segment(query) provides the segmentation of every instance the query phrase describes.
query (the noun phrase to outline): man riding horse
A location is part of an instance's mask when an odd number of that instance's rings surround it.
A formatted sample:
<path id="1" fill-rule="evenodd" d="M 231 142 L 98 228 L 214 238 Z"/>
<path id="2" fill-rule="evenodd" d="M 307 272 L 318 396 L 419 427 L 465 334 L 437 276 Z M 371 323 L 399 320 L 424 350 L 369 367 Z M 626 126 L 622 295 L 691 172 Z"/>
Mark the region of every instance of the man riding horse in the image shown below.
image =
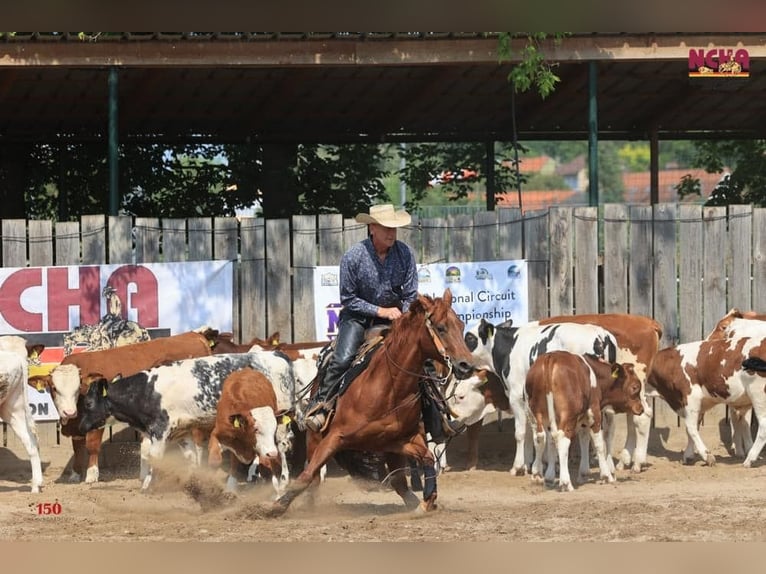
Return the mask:
<path id="1" fill-rule="evenodd" d="M 304 423 L 310 431 L 319 432 L 326 426 L 331 406 L 331 400 L 338 392 L 343 376 L 349 368 L 365 338 L 366 330 L 377 325 L 388 325 L 406 312 L 417 297 L 418 277 L 414 252 L 408 245 L 397 239 L 397 228 L 409 225 L 412 217 L 404 210 L 395 210 L 393 204 L 373 205 L 368 212 L 356 215 L 356 222 L 368 224 L 369 237 L 354 245 L 345 252 L 340 263 L 340 299 L 343 307 L 339 316 L 338 332 L 329 364 L 309 407 Z M 450 418 L 445 409 L 438 408 L 437 401 L 427 400 L 424 404 L 423 419 L 434 440 L 460 433 L 466 426 Z"/>

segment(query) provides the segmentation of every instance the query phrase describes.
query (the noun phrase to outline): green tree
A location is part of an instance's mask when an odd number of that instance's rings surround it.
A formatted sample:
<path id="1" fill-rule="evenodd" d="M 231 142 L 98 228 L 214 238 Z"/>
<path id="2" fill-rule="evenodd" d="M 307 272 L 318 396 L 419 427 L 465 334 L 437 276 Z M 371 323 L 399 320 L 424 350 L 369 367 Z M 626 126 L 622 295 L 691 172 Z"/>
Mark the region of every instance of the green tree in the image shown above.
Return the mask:
<path id="1" fill-rule="evenodd" d="M 730 170 L 712 192 L 705 205 L 753 204 L 757 206 L 766 206 L 766 140 L 737 140 L 735 141 L 702 141 L 694 142 L 696 153 L 693 162 L 693 167 L 703 168 L 709 173 L 723 174 L 727 166 Z M 700 183 L 698 179 L 687 175 L 676 187 L 680 197 L 700 193 Z"/>

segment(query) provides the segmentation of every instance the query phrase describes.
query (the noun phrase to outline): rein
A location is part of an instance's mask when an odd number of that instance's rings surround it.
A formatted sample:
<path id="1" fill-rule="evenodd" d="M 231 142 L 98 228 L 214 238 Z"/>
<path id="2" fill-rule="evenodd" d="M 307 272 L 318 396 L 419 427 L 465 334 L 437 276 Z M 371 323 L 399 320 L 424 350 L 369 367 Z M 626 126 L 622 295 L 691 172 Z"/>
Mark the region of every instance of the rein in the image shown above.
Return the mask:
<path id="1" fill-rule="evenodd" d="M 444 377 L 440 377 L 420 372 L 414 372 L 409 370 L 395 361 L 391 356 L 389 352 L 388 345 L 384 346 L 387 361 L 400 371 L 419 378 L 433 381 L 442 386 L 446 385 L 452 375 L 453 369 L 452 361 L 447 352 L 445 346 L 434 329 L 430 317 L 430 313 L 426 314 L 425 326 L 436 348 L 448 370 Z"/>

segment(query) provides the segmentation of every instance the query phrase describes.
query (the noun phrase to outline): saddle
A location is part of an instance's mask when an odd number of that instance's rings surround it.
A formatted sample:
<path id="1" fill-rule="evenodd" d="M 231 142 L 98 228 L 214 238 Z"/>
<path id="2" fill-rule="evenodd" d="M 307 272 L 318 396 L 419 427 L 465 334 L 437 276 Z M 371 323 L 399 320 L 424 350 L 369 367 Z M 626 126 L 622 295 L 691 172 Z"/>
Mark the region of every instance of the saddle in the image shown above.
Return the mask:
<path id="1" fill-rule="evenodd" d="M 340 380 L 337 391 L 330 395 L 326 401 L 318 403 L 308 410 L 305 416 L 311 416 L 318 408 L 324 408 L 327 414 L 326 420 L 320 432 L 325 431 L 334 415 L 337 400 L 348 388 L 353 380 L 359 376 L 368 365 L 374 353 L 380 346 L 388 333 L 389 327 L 385 325 L 377 325 L 365 330 L 365 338 L 349 368 Z M 322 349 L 317 360 L 317 372 L 314 388 L 318 388 L 325 375 L 337 342 L 334 340 Z"/>

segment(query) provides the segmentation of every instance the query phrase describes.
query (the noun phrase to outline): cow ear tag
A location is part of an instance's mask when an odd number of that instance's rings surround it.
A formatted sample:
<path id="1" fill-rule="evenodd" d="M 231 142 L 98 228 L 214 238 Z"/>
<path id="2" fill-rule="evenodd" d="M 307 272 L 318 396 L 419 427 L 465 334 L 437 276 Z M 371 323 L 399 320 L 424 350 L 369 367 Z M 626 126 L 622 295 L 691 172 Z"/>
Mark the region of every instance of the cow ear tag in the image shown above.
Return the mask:
<path id="1" fill-rule="evenodd" d="M 291 420 L 291 418 L 287 415 L 283 415 L 281 421 L 283 425 L 287 425 L 290 424 Z"/>
<path id="2" fill-rule="evenodd" d="M 36 384 L 36 388 L 38 392 L 43 392 L 43 385 L 39 380 Z"/>
<path id="3" fill-rule="evenodd" d="M 102 396 L 105 397 L 107 396 L 107 389 L 105 385 L 102 389 Z"/>
<path id="4" fill-rule="evenodd" d="M 234 428 L 238 428 L 240 427 L 240 423 L 239 418 L 234 418 L 233 422 L 233 426 Z"/>
<path id="5" fill-rule="evenodd" d="M 611 373 L 612 380 L 613 379 L 617 379 L 619 375 L 619 371 L 618 367 L 614 367 Z"/>

